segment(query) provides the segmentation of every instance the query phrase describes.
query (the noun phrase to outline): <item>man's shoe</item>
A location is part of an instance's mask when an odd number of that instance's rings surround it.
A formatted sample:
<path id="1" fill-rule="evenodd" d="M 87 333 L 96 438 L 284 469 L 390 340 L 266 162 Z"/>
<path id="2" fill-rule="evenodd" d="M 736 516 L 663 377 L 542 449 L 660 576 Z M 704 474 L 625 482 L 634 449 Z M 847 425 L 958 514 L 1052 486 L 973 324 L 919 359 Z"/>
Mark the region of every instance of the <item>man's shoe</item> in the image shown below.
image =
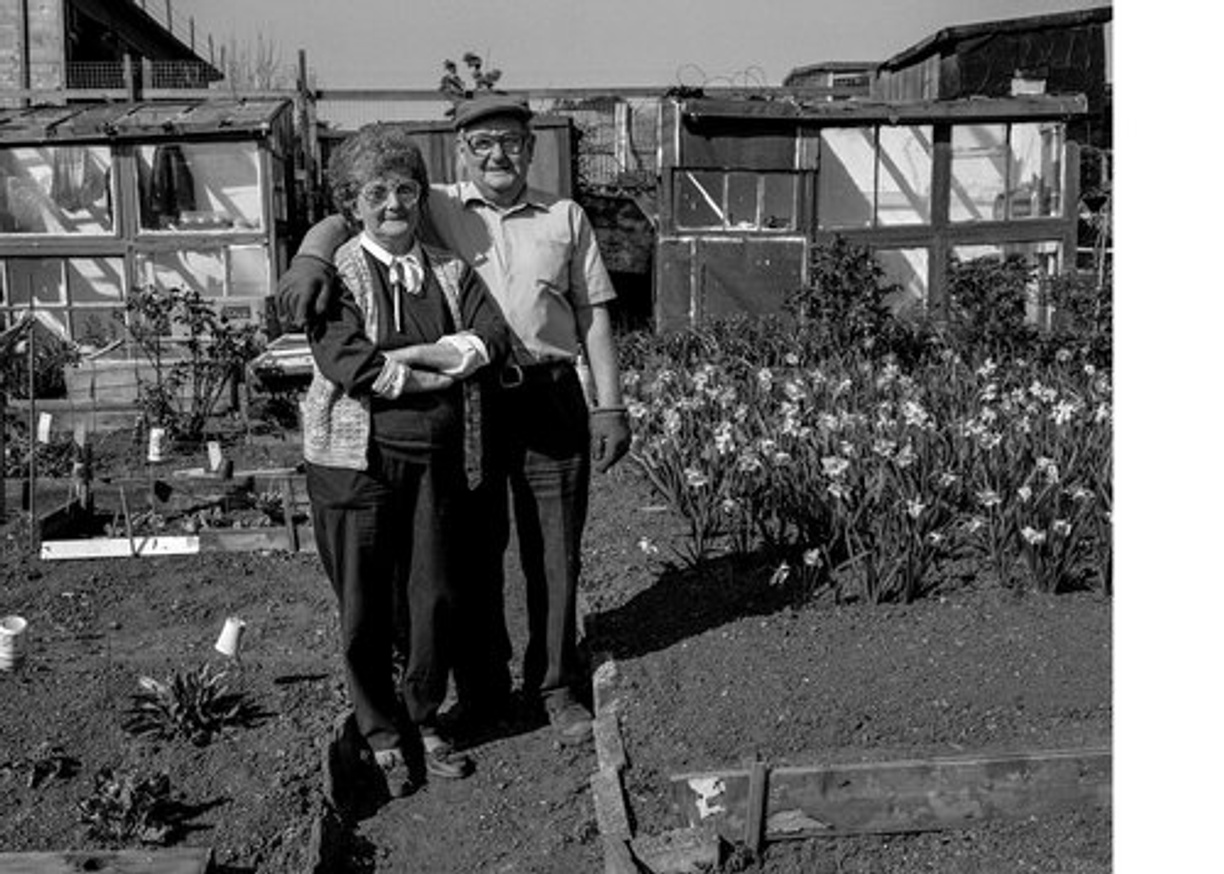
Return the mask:
<path id="1" fill-rule="evenodd" d="M 427 774 L 443 779 L 462 779 L 468 776 L 474 768 L 472 760 L 464 754 L 456 750 L 451 743 L 437 734 L 422 732 L 424 764 Z"/>
<path id="2" fill-rule="evenodd" d="M 551 701 L 546 703 L 549 721 L 560 742 L 566 745 L 572 745 L 582 743 L 593 736 L 593 721 L 590 712 L 578 702 L 568 698 L 564 698 L 555 702 Z"/>
<path id="3" fill-rule="evenodd" d="M 375 761 L 382 773 L 387 785 L 388 792 L 392 798 L 403 798 L 413 793 L 417 789 L 418 785 L 402 752 L 398 749 L 376 750 L 374 756 Z"/>

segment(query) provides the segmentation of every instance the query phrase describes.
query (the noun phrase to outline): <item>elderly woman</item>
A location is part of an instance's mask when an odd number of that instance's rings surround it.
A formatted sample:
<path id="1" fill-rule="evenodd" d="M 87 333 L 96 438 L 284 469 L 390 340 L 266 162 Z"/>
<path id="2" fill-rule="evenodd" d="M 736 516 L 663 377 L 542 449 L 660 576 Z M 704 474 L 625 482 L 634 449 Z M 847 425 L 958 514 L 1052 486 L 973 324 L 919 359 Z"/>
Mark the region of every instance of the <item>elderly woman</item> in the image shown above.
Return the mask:
<path id="1" fill-rule="evenodd" d="M 425 772 L 444 779 L 467 776 L 472 766 L 439 731 L 437 718 L 453 659 L 457 561 L 465 493 L 480 481 L 479 372 L 506 357 L 509 336 L 498 309 L 478 276 L 450 252 L 422 244 L 416 235 L 429 189 L 423 157 L 407 132 L 391 124 L 363 126 L 334 152 L 328 170 L 334 200 L 362 232 L 336 251 L 335 264 L 343 289 L 324 320 L 309 329 L 315 372 L 303 405 L 303 428 L 308 488 L 320 558 L 339 601 L 342 649 L 356 726 L 371 748 L 394 798 L 409 793 L 418 782 L 417 753 L 422 752 Z M 393 644 L 407 638 L 407 665 L 395 689 Z M 407 613 L 408 629 L 397 628 L 396 617 Z"/>

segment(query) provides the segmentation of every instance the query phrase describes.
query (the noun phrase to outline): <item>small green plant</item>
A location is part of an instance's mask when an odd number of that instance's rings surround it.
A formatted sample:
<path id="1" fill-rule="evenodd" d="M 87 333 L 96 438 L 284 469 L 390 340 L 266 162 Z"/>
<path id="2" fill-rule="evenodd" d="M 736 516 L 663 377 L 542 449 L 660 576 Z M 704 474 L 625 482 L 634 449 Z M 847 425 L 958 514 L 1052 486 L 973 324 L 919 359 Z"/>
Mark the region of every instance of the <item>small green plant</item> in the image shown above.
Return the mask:
<path id="1" fill-rule="evenodd" d="M 197 441 L 202 438 L 209 418 L 214 413 L 230 381 L 240 378 L 243 368 L 260 353 L 262 346 L 256 325 L 233 323 L 194 289 L 141 287 L 130 291 L 125 304 L 129 332 L 136 346 L 153 368 L 153 380 L 138 377 L 138 404 L 149 423 L 166 428 L 173 438 Z"/>
<path id="2" fill-rule="evenodd" d="M 195 671 L 177 672 L 165 683 L 146 676 L 139 679 L 140 690 L 132 695 L 132 702 L 123 721 L 123 728 L 133 735 L 168 740 L 183 738 L 198 746 L 206 746 L 215 735 L 227 726 L 251 724 L 256 715 L 255 708 L 243 693 L 230 691 L 226 682 L 228 675 L 224 670 L 216 671 L 207 662 Z"/>
<path id="3" fill-rule="evenodd" d="M 93 794 L 78 803 L 81 821 L 86 824 L 91 838 L 110 846 L 128 844 L 134 839 L 145 844 L 168 844 L 177 829 L 181 818 L 181 806 L 172 799 L 169 777 L 164 773 L 143 776 L 115 773 L 111 768 L 104 768 L 95 775 Z"/>

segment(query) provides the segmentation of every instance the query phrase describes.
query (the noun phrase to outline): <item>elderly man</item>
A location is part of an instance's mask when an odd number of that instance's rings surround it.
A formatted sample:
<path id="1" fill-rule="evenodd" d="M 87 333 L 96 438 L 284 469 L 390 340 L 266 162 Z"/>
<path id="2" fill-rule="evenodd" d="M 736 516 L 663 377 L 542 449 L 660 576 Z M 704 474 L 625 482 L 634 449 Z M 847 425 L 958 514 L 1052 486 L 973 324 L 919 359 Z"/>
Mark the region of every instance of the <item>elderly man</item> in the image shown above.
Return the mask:
<path id="1" fill-rule="evenodd" d="M 480 579 L 481 598 L 469 604 L 467 618 L 472 634 L 455 669 L 462 708 L 478 721 L 498 716 L 508 701 L 510 645 L 503 612 L 503 556 L 509 537 L 507 489 L 512 497 L 521 562 L 526 580 L 529 636 L 523 659 L 523 690 L 527 701 L 539 700 L 562 743 L 579 743 L 591 735 L 591 714 L 584 701 L 588 677 L 577 646 L 576 594 L 581 564 L 581 539 L 588 508 L 591 466 L 604 473 L 627 452 L 630 440 L 608 307 L 615 295 L 587 217 L 575 202 L 530 188 L 526 181 L 535 143 L 528 104 L 504 95 L 486 94 L 459 105 L 455 111 L 456 145 L 466 182 L 432 186 L 427 213 L 438 239 L 472 266 L 487 285 L 511 329 L 512 363 L 504 369 L 490 399 L 487 434 L 497 457 L 477 503 L 469 571 Z M 330 287 L 325 265 L 348 232 L 342 220 L 331 217 L 312 228 L 279 289 L 280 308 L 292 322 L 301 323 L 319 311 Z M 588 399 L 574 365 L 581 354 L 590 366 L 592 398 Z"/>

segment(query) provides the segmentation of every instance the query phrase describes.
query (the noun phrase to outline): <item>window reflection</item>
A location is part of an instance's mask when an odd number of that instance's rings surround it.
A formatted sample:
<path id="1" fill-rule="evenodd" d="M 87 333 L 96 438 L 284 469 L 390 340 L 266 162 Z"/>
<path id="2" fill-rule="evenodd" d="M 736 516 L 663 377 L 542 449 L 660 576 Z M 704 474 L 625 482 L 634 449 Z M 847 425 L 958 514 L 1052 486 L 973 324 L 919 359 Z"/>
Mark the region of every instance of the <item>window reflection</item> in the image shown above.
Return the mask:
<path id="1" fill-rule="evenodd" d="M 874 128 L 829 128 L 820 131 L 821 153 L 818 181 L 818 223 L 821 228 L 869 227 L 872 223 L 874 208 L 875 166 Z"/>
<path id="2" fill-rule="evenodd" d="M 933 157 L 933 139 L 931 126 L 913 126 L 909 127 L 880 127 L 879 132 L 877 219 L 878 225 L 926 224 L 930 222 Z"/>
<path id="3" fill-rule="evenodd" d="M 746 171 L 680 171 L 676 173 L 675 213 L 677 226 L 682 229 L 743 230 L 794 230 L 797 226 L 798 175 L 794 173 L 762 173 Z"/>
<path id="4" fill-rule="evenodd" d="M 954 222 L 983 221 L 1008 221 L 1061 215 L 1065 140 L 1065 128 L 1058 123 L 1018 123 L 1010 125 L 957 125 L 952 128 L 952 172 L 949 217 Z"/>
<path id="5" fill-rule="evenodd" d="M 10 321 L 29 308 L 32 297 L 36 315 L 42 323 L 84 346 L 101 346 L 123 333 L 122 321 L 115 316 L 123 307 L 123 259 L 118 257 L 74 258 L 32 258 L 20 257 L 0 262 L 5 292 L 0 310 L 0 321 Z"/>
<path id="6" fill-rule="evenodd" d="M 44 146 L 0 149 L 0 233 L 72 235 L 100 235 L 113 233 L 114 225 L 111 180 L 111 155 L 108 148 L 97 146 Z"/>
<path id="7" fill-rule="evenodd" d="M 168 230 L 184 232 L 245 230 L 258 230 L 261 226 L 261 198 L 257 147 L 255 143 L 167 143 L 138 148 L 138 164 L 141 228 L 148 230 Z"/>

